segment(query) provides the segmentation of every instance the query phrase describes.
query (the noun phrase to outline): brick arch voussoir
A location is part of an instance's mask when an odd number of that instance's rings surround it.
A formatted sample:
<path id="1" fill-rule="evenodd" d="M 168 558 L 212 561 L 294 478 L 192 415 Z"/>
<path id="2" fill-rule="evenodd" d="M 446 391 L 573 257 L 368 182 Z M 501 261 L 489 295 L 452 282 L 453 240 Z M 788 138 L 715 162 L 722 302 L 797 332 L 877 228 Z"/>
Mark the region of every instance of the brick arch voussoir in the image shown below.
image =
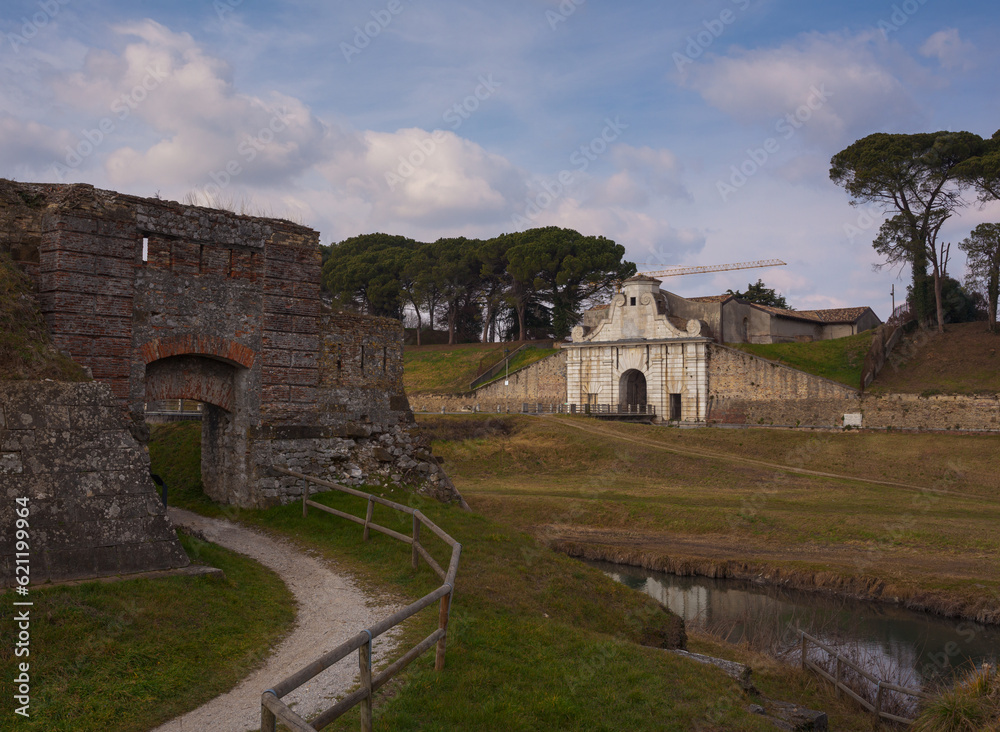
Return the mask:
<path id="1" fill-rule="evenodd" d="M 231 385 L 222 383 L 217 379 L 200 376 L 187 377 L 182 381 L 170 379 L 159 379 L 147 382 L 146 399 L 149 402 L 177 399 L 192 400 L 212 404 L 228 411 L 233 411 L 235 400 Z"/>
<path id="2" fill-rule="evenodd" d="M 158 360 L 175 356 L 206 356 L 218 359 L 246 369 L 252 368 L 255 360 L 255 352 L 247 346 L 222 337 L 197 334 L 182 334 L 152 340 L 141 346 L 140 353 L 146 365 Z"/>

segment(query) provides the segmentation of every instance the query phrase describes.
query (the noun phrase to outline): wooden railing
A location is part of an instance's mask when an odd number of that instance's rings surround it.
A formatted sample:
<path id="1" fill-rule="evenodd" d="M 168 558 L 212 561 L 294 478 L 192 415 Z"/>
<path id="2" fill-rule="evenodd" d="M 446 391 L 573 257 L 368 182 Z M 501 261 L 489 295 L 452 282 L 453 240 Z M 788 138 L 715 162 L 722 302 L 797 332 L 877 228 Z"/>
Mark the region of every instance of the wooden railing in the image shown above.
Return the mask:
<path id="1" fill-rule="evenodd" d="M 303 517 L 307 516 L 309 506 L 362 525 L 364 540 L 369 540 L 371 530 L 379 532 L 411 545 L 411 562 L 415 570 L 421 556 L 443 581 L 440 587 L 370 628 L 365 629 L 280 683 L 264 691 L 261 698 L 261 732 L 276 732 L 277 720 L 295 732 L 315 732 L 324 728 L 356 705 L 361 704 L 361 728 L 363 732 L 371 732 L 373 721 L 373 696 L 376 691 L 421 654 L 436 645 L 435 669 L 439 671 L 444 668 L 447 627 L 462 546 L 418 510 L 377 496 L 283 468 L 273 467 L 275 473 L 303 480 Z M 359 654 L 361 687 L 345 697 L 308 723 L 281 701 L 283 697 L 356 650 Z M 372 675 L 372 641 L 405 620 L 440 600 L 438 629 L 378 674 Z M 309 482 L 368 500 L 366 516 L 362 518 L 309 500 Z M 412 537 L 372 522 L 375 503 L 412 515 Z M 451 558 L 446 572 L 420 542 L 421 527 L 426 528 L 451 547 Z"/>
<path id="2" fill-rule="evenodd" d="M 915 720 L 893 714 L 884 709 L 884 692 L 893 692 L 921 699 L 930 698 L 924 691 L 896 685 L 878 678 L 818 639 L 800 630 L 801 640 L 801 664 L 803 670 L 812 669 L 823 678 L 834 685 L 838 696 L 843 692 L 880 718 L 911 725 Z M 874 704 L 861 696 L 844 681 L 843 674 L 844 667 L 850 668 L 861 677 L 871 682 L 876 688 L 876 696 Z M 810 643 L 826 652 L 835 663 L 835 670 L 832 675 L 830 671 L 808 657 L 808 648 Z"/>

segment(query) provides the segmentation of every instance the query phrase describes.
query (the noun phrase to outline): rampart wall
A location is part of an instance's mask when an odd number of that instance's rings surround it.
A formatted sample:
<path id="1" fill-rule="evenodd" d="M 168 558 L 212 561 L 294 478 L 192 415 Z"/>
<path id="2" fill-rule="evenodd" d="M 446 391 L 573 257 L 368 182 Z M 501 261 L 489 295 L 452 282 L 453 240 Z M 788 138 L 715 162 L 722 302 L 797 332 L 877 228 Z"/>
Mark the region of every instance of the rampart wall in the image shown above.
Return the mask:
<path id="1" fill-rule="evenodd" d="M 497 380 L 466 394 L 419 394 L 410 396 L 409 400 L 414 412 L 439 412 L 443 409 L 448 412 L 471 411 L 475 409 L 488 412 L 505 411 L 515 412 L 520 411 L 523 403 L 559 404 L 566 402 L 567 351 L 561 350 L 556 353 L 527 366 Z"/>

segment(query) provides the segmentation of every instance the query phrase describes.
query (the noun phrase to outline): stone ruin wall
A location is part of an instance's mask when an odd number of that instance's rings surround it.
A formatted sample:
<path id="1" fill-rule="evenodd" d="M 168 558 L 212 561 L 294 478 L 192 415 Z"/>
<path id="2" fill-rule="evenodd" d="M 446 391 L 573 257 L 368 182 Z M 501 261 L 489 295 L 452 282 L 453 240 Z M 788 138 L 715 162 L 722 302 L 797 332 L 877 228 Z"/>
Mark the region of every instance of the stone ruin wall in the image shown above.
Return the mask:
<path id="1" fill-rule="evenodd" d="M 145 401 L 186 397 L 205 402 L 202 439 L 205 492 L 215 499 L 247 506 L 262 506 L 295 498 L 301 488 L 271 475 L 269 464 L 304 467 L 350 484 L 396 476 L 415 483 L 428 493 L 452 499 L 458 495 L 425 447 L 410 436 L 411 413 L 402 388 L 402 331 L 397 323 L 361 315 L 327 312 L 320 300 L 318 233 L 296 224 L 102 191 L 86 185 L 19 184 L 0 180 L 0 234 L 4 247 L 35 280 L 41 307 L 56 346 L 87 368 L 131 411 L 133 432 L 142 443 L 148 435 L 142 415 Z"/>
<path id="2" fill-rule="evenodd" d="M 318 400 L 309 425 L 263 427 L 256 460 L 260 464 L 280 463 L 290 469 L 348 485 L 404 483 L 416 485 L 419 492 L 443 501 L 454 500 L 459 496 L 426 441 L 412 433 L 413 417 L 403 386 L 403 328 L 399 321 L 326 309 L 320 319 L 320 336 Z M 287 501 L 301 496 L 302 482 L 284 475 L 261 479 L 266 497 Z"/>
<path id="3" fill-rule="evenodd" d="M 82 579 L 188 566 L 189 561 L 172 530 L 149 478 L 149 456 L 129 430 L 126 417 L 106 383 L 0 382 L 0 528 L 0 587 L 15 583 L 15 498 L 29 498 L 27 540 L 31 583 Z"/>

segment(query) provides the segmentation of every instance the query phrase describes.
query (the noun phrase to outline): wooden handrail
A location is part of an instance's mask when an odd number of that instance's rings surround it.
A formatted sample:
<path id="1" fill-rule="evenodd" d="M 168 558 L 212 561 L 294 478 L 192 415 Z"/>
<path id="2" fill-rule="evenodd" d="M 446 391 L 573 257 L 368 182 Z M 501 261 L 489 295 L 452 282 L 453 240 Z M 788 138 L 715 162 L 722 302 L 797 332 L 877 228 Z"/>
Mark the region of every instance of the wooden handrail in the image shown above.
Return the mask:
<path id="1" fill-rule="evenodd" d="M 275 474 L 294 477 L 303 481 L 302 517 L 307 517 L 310 506 L 364 526 L 363 539 L 369 541 L 371 529 L 411 545 L 412 566 L 416 568 L 421 557 L 444 582 L 441 586 L 380 622 L 354 636 L 273 687 L 264 691 L 261 697 L 261 732 L 276 732 L 278 720 L 296 732 L 314 732 L 324 728 L 354 706 L 361 704 L 361 727 L 363 732 L 371 732 L 373 724 L 372 699 L 374 692 L 421 654 L 436 645 L 435 670 L 443 670 L 450 609 L 462 546 L 418 510 L 368 493 L 276 466 L 269 468 Z M 281 698 L 356 650 L 360 653 L 361 687 L 318 715 L 311 723 L 306 722 L 282 702 Z M 377 675 L 372 675 L 371 645 L 374 639 L 439 600 L 439 628 Z M 367 503 L 366 517 L 362 518 L 309 500 L 309 482 L 365 499 Z M 375 502 L 413 517 L 413 533 L 410 537 L 373 522 L 373 509 Z M 420 542 L 420 526 L 425 526 L 452 548 L 447 572 Z"/>
<path id="2" fill-rule="evenodd" d="M 801 665 L 804 670 L 811 669 L 835 686 L 837 694 L 844 692 L 854 699 L 868 711 L 879 717 L 906 724 L 912 724 L 915 720 L 894 715 L 882 709 L 883 689 L 927 700 L 931 696 L 922 690 L 909 688 L 894 684 L 876 677 L 836 650 L 804 631 L 799 630 L 801 641 Z M 841 669 L 844 664 L 878 687 L 875 704 L 866 700 L 841 680 Z M 828 654 L 837 664 L 837 672 L 834 676 L 817 663 L 808 659 L 808 646 L 809 642 Z"/>

